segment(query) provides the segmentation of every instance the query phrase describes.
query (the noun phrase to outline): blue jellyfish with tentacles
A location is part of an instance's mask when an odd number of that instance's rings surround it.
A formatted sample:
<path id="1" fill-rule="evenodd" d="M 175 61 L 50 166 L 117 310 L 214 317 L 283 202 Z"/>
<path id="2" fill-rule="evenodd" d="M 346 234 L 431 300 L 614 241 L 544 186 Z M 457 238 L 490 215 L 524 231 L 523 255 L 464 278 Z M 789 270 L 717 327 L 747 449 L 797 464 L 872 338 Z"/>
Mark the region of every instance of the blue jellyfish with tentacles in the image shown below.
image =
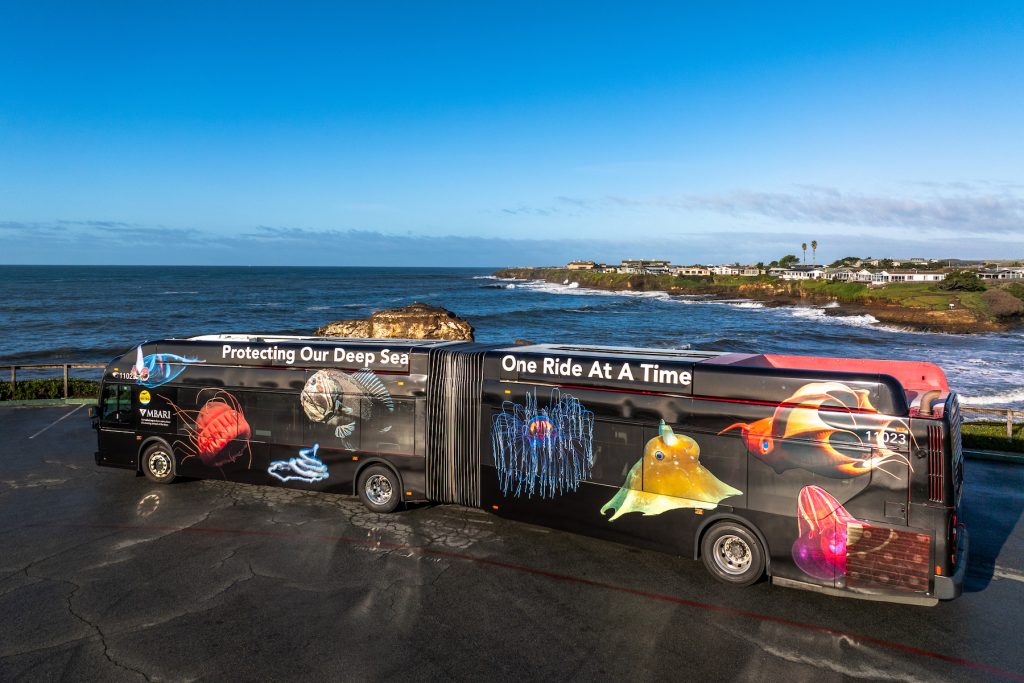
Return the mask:
<path id="1" fill-rule="evenodd" d="M 594 417 L 575 397 L 562 395 L 558 389 L 553 389 L 547 406 L 540 409 L 535 392 L 527 394 L 525 406 L 507 400 L 502 406 L 502 411 L 494 417 L 492 429 L 493 455 L 502 493 L 507 496 L 534 495 L 553 498 L 566 492 L 578 490 L 579 483 L 590 476 L 593 464 L 592 444 Z"/>

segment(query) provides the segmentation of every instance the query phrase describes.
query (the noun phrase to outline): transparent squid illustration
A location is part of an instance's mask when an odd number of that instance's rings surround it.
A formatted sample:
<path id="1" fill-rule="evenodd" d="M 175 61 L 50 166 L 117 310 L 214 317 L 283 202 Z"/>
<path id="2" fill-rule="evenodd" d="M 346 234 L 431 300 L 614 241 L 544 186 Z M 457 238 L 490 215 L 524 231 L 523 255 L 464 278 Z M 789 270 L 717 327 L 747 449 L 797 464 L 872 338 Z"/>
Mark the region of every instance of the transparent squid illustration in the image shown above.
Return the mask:
<path id="1" fill-rule="evenodd" d="M 195 358 L 190 358 L 174 354 L 163 353 L 143 355 L 141 345 L 137 349 L 137 356 L 135 364 L 132 369 L 136 377 L 136 382 L 143 387 L 150 388 L 158 387 L 172 380 L 182 373 L 189 364 L 200 363 L 205 361 Z"/>
<path id="2" fill-rule="evenodd" d="M 492 446 L 500 487 L 504 495 L 553 497 L 578 489 L 579 484 L 591 474 L 593 463 L 592 447 L 594 415 L 575 398 L 569 395 L 562 396 L 559 390 L 553 389 L 548 404 L 541 409 L 534 392 L 527 394 L 525 406 L 507 400 L 503 403 L 501 412 L 494 417 L 492 428 Z"/>
<path id="3" fill-rule="evenodd" d="M 267 470 L 269 474 L 282 482 L 299 481 L 307 483 L 315 483 L 329 478 L 329 472 L 326 464 L 317 457 L 318 443 L 309 448 L 300 449 L 298 456 L 284 460 L 272 461 Z"/>

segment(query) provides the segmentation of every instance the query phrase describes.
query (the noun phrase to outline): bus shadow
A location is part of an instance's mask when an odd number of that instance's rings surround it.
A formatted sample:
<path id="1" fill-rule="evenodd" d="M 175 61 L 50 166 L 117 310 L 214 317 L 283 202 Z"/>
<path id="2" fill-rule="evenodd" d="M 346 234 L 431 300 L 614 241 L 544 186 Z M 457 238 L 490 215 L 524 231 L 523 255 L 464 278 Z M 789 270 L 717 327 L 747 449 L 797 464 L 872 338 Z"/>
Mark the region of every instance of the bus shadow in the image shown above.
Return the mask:
<path id="1" fill-rule="evenodd" d="M 968 529 L 970 543 L 967 573 L 964 586 L 964 592 L 978 592 L 987 588 L 994 576 L 1003 547 L 1012 534 L 1024 510 L 1024 470 L 1018 466 L 1001 463 L 975 462 L 968 470 L 961 513 Z"/>

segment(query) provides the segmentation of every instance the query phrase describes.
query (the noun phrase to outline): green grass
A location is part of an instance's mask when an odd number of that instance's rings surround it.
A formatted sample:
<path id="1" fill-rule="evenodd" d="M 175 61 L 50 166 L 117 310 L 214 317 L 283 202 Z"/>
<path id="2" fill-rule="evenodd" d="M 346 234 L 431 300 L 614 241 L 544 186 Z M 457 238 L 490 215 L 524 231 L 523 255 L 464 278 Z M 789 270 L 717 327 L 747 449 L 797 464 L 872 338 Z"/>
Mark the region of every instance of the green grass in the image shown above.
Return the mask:
<path id="1" fill-rule="evenodd" d="M 15 400 L 30 400 L 63 398 L 63 379 L 58 377 L 53 379 L 38 379 L 18 380 L 13 395 L 10 382 L 0 382 L 0 401 Z M 69 378 L 69 398 L 97 398 L 99 393 L 99 382 L 76 378 Z"/>
<path id="2" fill-rule="evenodd" d="M 1006 422 L 990 421 L 964 423 L 961 428 L 962 442 L 965 448 L 1019 452 L 1024 452 L 1024 424 L 1015 423 L 1013 429 L 1013 440 L 1006 438 Z"/>
<path id="3" fill-rule="evenodd" d="M 813 300 L 834 300 L 844 303 L 886 303 L 911 309 L 936 311 L 948 310 L 950 305 L 972 311 L 981 320 L 993 320 L 994 316 L 989 306 L 982 298 L 982 292 L 939 290 L 936 283 L 893 283 L 878 287 L 869 287 L 863 283 L 822 280 L 787 281 L 767 276 L 749 277 L 733 276 L 683 277 L 571 271 L 561 268 L 547 268 L 535 270 L 511 269 L 498 273 L 512 276 L 542 278 L 553 282 L 574 281 L 593 288 L 674 291 L 696 294 L 712 294 L 722 296 L 804 297 Z M 1024 300 L 1024 284 L 1014 283 L 1004 287 L 1013 295 Z"/>
<path id="4" fill-rule="evenodd" d="M 957 295 L 960 300 L 961 305 L 973 311 L 981 317 L 990 319 L 994 317 L 991 312 L 987 303 L 981 298 L 982 292 L 958 292 Z"/>

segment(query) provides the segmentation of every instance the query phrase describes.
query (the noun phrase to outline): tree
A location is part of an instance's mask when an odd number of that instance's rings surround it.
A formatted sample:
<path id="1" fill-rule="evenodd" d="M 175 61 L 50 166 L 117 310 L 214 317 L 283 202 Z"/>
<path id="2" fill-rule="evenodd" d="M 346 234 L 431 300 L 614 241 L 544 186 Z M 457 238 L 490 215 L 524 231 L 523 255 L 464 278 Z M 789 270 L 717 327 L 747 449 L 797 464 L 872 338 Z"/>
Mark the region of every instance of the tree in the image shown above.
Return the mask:
<path id="1" fill-rule="evenodd" d="M 937 284 L 937 289 L 948 291 L 982 291 L 986 289 L 986 286 L 974 272 L 965 270 L 955 270 L 947 274 L 946 278 Z"/>
<path id="2" fill-rule="evenodd" d="M 803 263 L 806 263 L 806 257 L 807 243 L 803 243 L 802 242 L 801 247 L 803 251 Z"/>
<path id="3" fill-rule="evenodd" d="M 790 254 L 782 257 L 778 262 L 778 267 L 783 268 L 790 268 L 799 263 L 799 258 L 795 255 Z"/>
<path id="4" fill-rule="evenodd" d="M 810 244 L 811 244 L 812 252 L 812 263 L 816 263 L 816 251 L 818 244 L 817 240 L 812 240 Z"/>

